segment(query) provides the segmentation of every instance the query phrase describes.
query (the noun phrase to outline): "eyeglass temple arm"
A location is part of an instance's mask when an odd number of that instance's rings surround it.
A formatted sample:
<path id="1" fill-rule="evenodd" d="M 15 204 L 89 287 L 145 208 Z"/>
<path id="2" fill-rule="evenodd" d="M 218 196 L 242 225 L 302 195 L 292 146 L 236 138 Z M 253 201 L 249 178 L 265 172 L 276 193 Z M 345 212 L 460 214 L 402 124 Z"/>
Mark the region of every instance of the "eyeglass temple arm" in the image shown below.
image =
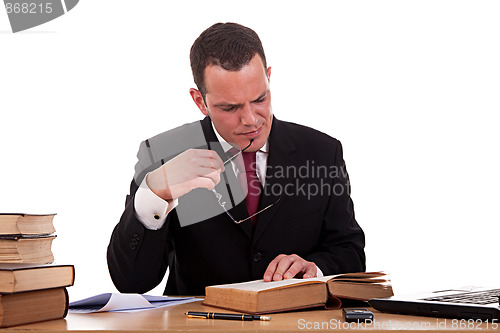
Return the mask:
<path id="1" fill-rule="evenodd" d="M 227 202 L 221 202 L 222 197 L 223 196 L 214 189 L 210 190 L 213 192 L 218 200 L 220 206 L 224 209 L 225 213 L 229 215 L 234 222 L 235 220 L 234 218 L 225 207 L 225 203 Z"/>
<path id="2" fill-rule="evenodd" d="M 230 213 L 226 211 L 231 217 L 236 224 L 239 224 L 246 221 L 259 214 L 268 209 L 279 202 L 281 198 L 281 196 L 280 196 L 277 201 L 267 206 L 259 211 L 248 217 L 242 220 L 237 221 L 233 218 L 232 217 Z"/>
<path id="3" fill-rule="evenodd" d="M 229 162 L 235 158 L 250 147 L 252 144 L 254 140 L 255 139 L 251 139 L 249 145 L 244 148 L 234 155 L 227 160 L 223 163 L 225 165 Z"/>

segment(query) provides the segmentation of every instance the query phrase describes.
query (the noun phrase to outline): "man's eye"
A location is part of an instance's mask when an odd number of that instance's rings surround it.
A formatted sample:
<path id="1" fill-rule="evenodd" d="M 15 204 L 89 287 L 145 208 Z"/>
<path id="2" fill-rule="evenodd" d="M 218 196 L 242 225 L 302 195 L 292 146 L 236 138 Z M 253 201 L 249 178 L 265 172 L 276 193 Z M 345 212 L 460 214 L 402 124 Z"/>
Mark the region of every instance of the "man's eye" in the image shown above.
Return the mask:
<path id="1" fill-rule="evenodd" d="M 233 106 L 225 108 L 221 108 L 223 111 L 228 112 L 235 110 L 235 107 Z"/>
<path id="2" fill-rule="evenodd" d="M 267 97 L 263 97 L 255 101 L 257 103 L 261 103 L 265 102 L 266 98 Z"/>

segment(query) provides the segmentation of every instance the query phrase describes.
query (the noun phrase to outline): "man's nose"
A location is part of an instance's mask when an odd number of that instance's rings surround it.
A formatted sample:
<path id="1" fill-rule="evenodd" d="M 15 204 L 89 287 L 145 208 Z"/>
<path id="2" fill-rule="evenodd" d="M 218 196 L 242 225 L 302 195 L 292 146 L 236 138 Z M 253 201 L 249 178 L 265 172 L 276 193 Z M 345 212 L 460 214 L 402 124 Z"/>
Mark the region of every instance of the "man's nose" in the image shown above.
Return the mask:
<path id="1" fill-rule="evenodd" d="M 257 115 L 250 104 L 246 104 L 240 109 L 241 113 L 240 115 L 241 123 L 247 126 L 252 126 L 257 124 L 258 119 Z"/>

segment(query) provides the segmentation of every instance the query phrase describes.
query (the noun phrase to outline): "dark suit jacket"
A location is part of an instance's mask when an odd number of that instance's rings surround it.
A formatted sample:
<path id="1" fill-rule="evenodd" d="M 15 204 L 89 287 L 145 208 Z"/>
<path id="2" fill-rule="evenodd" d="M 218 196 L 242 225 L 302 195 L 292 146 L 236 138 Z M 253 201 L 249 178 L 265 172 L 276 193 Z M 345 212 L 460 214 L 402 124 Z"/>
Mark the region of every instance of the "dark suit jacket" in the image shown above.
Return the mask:
<path id="1" fill-rule="evenodd" d="M 172 156 L 153 160 L 149 167 L 136 168 L 136 179 L 132 181 L 130 193 L 127 197 L 125 210 L 111 237 L 107 255 L 109 271 L 117 289 L 122 292 L 145 293 L 160 283 L 168 267 L 169 273 L 165 294 L 172 295 L 203 295 L 206 285 L 230 283 L 261 279 L 270 261 L 280 254 L 296 254 L 307 260 L 315 263 L 325 275 L 365 270 L 364 233 L 355 220 L 353 206 L 349 193 L 350 187 L 339 141 L 325 134 L 307 127 L 274 119 L 269 140 L 269 150 L 266 183 L 260 204 L 261 208 L 281 199 L 273 206 L 259 215 L 256 227 L 252 227 L 250 220 L 236 225 L 224 212 L 202 222 L 181 227 L 177 211 L 183 208 L 189 210 L 189 194 L 180 198 L 178 207 L 171 211 L 163 227 L 158 230 L 147 230 L 135 216 L 134 195 L 145 173 L 158 167 Z M 199 122 L 185 125 L 144 142 L 138 154 L 139 160 L 138 165 L 146 166 L 146 148 L 154 141 L 156 145 L 167 145 L 181 133 L 189 130 L 193 124 L 201 125 L 205 142 L 217 142 L 209 117 Z M 213 200 L 214 207 L 218 207 L 213 194 L 205 189 L 197 189 L 189 193 L 203 200 Z M 242 219 L 248 216 L 244 200 L 229 211 L 234 217 Z M 209 148 L 217 151 L 225 161 L 221 147 L 212 144 Z M 219 192 L 225 189 L 222 180 L 216 188 Z"/>

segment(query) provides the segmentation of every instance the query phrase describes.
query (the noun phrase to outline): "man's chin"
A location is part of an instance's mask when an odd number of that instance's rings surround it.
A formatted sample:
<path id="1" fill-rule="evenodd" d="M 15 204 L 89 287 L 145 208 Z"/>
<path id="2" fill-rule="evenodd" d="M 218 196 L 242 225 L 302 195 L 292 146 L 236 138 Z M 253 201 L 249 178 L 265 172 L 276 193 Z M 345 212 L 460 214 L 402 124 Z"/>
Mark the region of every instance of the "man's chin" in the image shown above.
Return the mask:
<path id="1" fill-rule="evenodd" d="M 254 152 L 257 151 L 263 147 L 265 143 L 265 140 L 260 139 L 262 138 L 257 138 L 253 139 L 253 138 L 248 140 L 248 144 L 244 145 L 243 145 L 242 149 L 246 147 L 249 143 L 250 145 L 250 141 L 253 140 L 251 145 L 250 146 L 246 151 L 250 152 Z"/>

